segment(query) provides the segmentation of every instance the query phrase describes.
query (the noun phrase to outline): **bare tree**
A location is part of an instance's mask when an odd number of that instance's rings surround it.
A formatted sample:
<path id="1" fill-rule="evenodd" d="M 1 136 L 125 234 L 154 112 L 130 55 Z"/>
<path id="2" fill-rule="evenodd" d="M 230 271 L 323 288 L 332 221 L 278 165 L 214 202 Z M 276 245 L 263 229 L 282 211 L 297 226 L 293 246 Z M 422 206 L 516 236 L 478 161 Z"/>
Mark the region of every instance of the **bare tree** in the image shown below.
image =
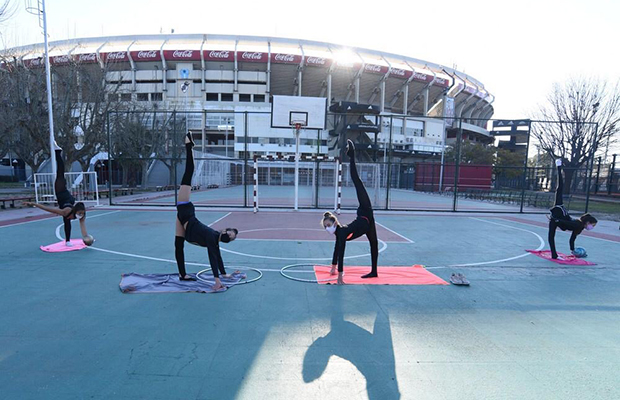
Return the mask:
<path id="1" fill-rule="evenodd" d="M 5 0 L 1 2 L 0 3 L 0 23 L 6 22 L 8 20 L 14 15 L 17 9 L 17 5 L 18 3 L 17 1 L 9 0 Z"/>
<path id="2" fill-rule="evenodd" d="M 538 142 L 541 149 L 553 158 L 561 158 L 566 167 L 565 172 L 567 185 L 566 190 L 570 190 L 575 170 L 587 164 L 593 158 L 596 153 L 609 143 L 614 143 L 620 130 L 620 87 L 618 83 L 611 88 L 607 83 L 595 79 L 579 78 L 570 80 L 563 85 L 557 84 L 547 98 L 547 104 L 543 105 L 533 116 L 533 120 L 548 121 L 559 121 L 546 123 L 536 122 L 532 124 L 532 134 Z"/>
<path id="3" fill-rule="evenodd" d="M 0 134 L 14 153 L 36 172 L 44 161 L 49 157 L 49 145 L 47 141 L 48 124 L 45 82 L 45 72 L 40 68 L 27 69 L 20 65 L 17 60 L 4 60 L 4 67 L 0 73 L 2 77 L 2 91 L 0 91 Z"/>
<path id="4" fill-rule="evenodd" d="M 118 93 L 120 89 L 120 83 L 108 83 L 106 79 L 107 67 L 102 68 L 96 64 L 83 64 L 71 62 L 69 65 L 65 65 L 54 68 L 54 106 L 55 134 L 57 142 L 64 150 L 64 155 L 67 163 L 79 162 L 83 171 L 87 171 L 92 157 L 107 147 L 106 119 L 109 112 L 118 110 L 122 105 L 118 100 Z"/>

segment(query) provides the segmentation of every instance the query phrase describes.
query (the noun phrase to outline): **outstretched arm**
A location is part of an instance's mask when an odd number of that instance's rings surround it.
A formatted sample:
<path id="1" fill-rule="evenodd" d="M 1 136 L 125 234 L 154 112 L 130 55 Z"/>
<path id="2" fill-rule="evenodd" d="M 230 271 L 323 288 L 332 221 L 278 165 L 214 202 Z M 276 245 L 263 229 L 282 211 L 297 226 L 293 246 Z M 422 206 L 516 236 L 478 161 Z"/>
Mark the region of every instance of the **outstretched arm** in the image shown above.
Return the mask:
<path id="1" fill-rule="evenodd" d="M 570 238 L 569 242 L 571 251 L 574 251 L 575 249 L 575 241 L 577 237 L 580 234 L 576 231 L 573 231 Z"/>
<path id="2" fill-rule="evenodd" d="M 85 216 L 79 220 L 81 232 L 82 233 L 82 237 L 84 237 L 88 236 L 87 230 L 86 228 L 85 221 L 86 217 Z"/>

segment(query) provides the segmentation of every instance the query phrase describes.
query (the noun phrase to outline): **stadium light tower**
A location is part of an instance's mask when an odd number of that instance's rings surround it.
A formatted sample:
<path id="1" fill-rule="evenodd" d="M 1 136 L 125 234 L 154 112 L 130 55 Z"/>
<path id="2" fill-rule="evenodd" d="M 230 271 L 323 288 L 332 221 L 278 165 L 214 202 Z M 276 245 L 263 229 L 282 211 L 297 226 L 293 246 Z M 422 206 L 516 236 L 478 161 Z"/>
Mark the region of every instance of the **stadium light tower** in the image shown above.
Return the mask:
<path id="1" fill-rule="evenodd" d="M 48 107 L 49 129 L 50 153 L 50 160 L 53 174 L 56 175 L 56 167 L 54 147 L 54 133 L 52 99 L 51 76 L 48 48 L 48 39 L 45 0 L 36 0 L 36 6 L 32 6 L 32 0 L 26 0 L 26 11 L 39 17 L 39 26 L 43 29 L 45 56 L 46 79 L 47 97 Z"/>

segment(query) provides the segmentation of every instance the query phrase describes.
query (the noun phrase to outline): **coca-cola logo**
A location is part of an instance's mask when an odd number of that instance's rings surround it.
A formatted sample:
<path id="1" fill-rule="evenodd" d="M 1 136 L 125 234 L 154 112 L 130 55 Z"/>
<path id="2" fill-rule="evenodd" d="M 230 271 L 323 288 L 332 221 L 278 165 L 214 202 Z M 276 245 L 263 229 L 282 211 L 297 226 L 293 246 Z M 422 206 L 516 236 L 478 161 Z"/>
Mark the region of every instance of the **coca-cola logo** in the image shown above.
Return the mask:
<path id="1" fill-rule="evenodd" d="M 61 56 L 57 56 L 53 58 L 54 63 L 67 63 L 71 60 L 70 59 L 68 55 L 63 55 Z"/>
<path id="2" fill-rule="evenodd" d="M 174 59 L 175 58 L 192 58 L 193 54 L 193 50 L 185 50 L 181 51 L 179 50 L 175 50 L 172 55 Z"/>
<path id="3" fill-rule="evenodd" d="M 406 71 L 402 69 L 397 68 L 393 68 L 391 71 L 391 74 L 394 75 L 398 76 L 403 77 L 406 75 Z"/>
<path id="4" fill-rule="evenodd" d="M 230 57 L 230 51 L 210 51 L 209 53 L 209 57 L 215 59 L 229 59 Z"/>
<path id="5" fill-rule="evenodd" d="M 286 54 L 276 54 L 274 58 L 275 61 L 286 62 L 293 62 L 295 61 L 295 57 L 294 55 Z"/>
<path id="6" fill-rule="evenodd" d="M 111 61 L 125 60 L 126 56 L 126 53 L 124 52 L 112 52 L 114 53 L 110 53 L 107 55 L 107 59 Z"/>
<path id="7" fill-rule="evenodd" d="M 96 55 L 95 53 L 91 53 L 89 54 L 81 54 L 78 56 L 78 60 L 81 62 L 92 62 L 96 61 Z"/>
<path id="8" fill-rule="evenodd" d="M 307 65 L 308 64 L 317 65 L 325 65 L 326 63 L 326 59 L 321 57 L 308 57 L 306 60 Z"/>
<path id="9" fill-rule="evenodd" d="M 381 66 L 377 65 L 374 65 L 368 64 L 365 66 L 365 70 L 369 72 L 381 72 Z"/>
<path id="10" fill-rule="evenodd" d="M 153 50 L 149 51 L 139 51 L 137 54 L 137 58 L 142 59 L 153 59 L 157 58 L 157 51 Z"/>
<path id="11" fill-rule="evenodd" d="M 413 75 L 415 80 L 427 81 L 427 77 L 428 78 L 430 77 L 424 74 L 418 73 L 414 73 Z"/>
<path id="12" fill-rule="evenodd" d="M 262 60 L 263 56 L 263 53 L 259 52 L 243 52 L 242 55 L 242 59 L 247 60 L 259 61 Z"/>

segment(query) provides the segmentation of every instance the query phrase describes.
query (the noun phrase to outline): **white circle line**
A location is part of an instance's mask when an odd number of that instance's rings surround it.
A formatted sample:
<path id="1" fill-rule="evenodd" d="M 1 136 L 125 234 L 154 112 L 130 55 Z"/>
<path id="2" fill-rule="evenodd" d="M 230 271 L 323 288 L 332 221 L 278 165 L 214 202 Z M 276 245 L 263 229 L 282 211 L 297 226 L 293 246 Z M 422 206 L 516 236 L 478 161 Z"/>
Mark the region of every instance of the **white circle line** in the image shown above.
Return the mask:
<path id="1" fill-rule="evenodd" d="M 320 258 L 311 258 L 289 257 L 282 257 L 266 256 L 249 254 L 226 249 L 220 247 L 220 250 L 226 252 L 237 255 L 253 258 L 257 258 L 275 260 L 284 260 L 291 261 L 289 260 L 297 261 L 295 260 L 304 261 L 317 261 L 332 260 L 328 257 Z M 366 254 L 351 256 L 345 256 L 344 259 L 351 259 L 365 257 L 370 255 L 370 253 L 364 253 Z M 379 239 L 378 240 L 383 246 L 379 249 L 379 253 L 383 252 L 388 247 L 387 243 Z"/>

